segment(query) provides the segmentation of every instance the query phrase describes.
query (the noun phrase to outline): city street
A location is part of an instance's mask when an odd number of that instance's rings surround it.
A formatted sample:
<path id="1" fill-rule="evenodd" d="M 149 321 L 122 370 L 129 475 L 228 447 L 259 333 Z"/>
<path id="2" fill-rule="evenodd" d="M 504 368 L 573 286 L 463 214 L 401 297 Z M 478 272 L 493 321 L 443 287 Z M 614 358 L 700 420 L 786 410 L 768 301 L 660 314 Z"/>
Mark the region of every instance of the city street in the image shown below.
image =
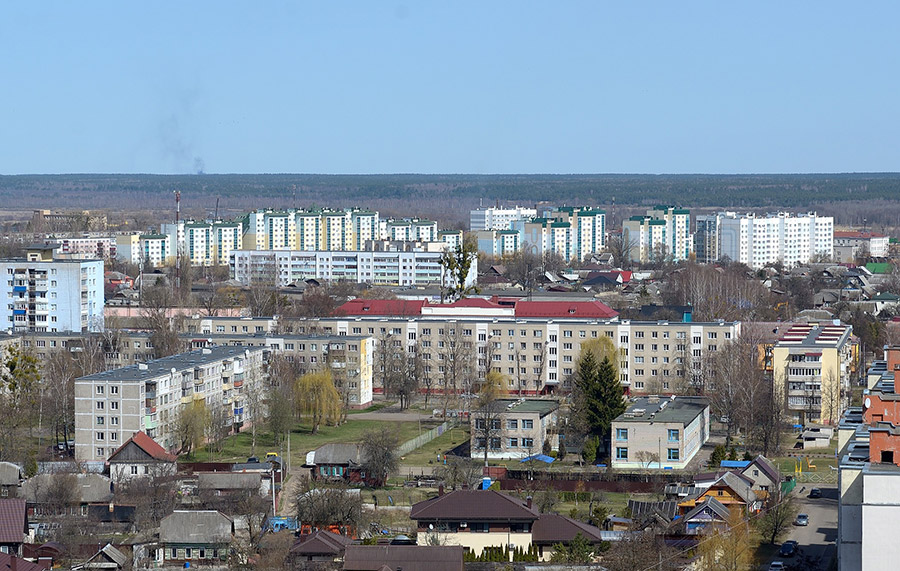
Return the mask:
<path id="1" fill-rule="evenodd" d="M 798 542 L 800 549 L 799 554 L 792 558 L 781 558 L 777 556 L 773 559 L 783 561 L 789 568 L 792 564 L 799 563 L 805 556 L 818 561 L 818 566 L 810 567 L 803 565 L 803 569 L 817 569 L 824 570 L 828 569 L 832 558 L 836 556 L 836 546 L 838 511 L 838 490 L 834 484 L 816 485 L 799 486 L 795 492 L 797 499 L 798 513 L 805 513 L 809 515 L 809 526 L 792 526 L 789 533 L 783 540 L 793 539 Z M 811 487 L 818 487 L 822 492 L 822 497 L 818 499 L 810 499 L 808 495 Z"/>

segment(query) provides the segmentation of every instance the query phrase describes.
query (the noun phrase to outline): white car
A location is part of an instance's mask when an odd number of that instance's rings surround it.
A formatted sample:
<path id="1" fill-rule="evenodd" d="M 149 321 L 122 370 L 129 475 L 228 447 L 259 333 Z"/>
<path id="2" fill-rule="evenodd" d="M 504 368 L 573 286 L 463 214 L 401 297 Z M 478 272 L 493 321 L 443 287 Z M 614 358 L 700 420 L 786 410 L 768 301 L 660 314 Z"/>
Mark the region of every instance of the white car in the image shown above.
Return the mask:
<path id="1" fill-rule="evenodd" d="M 773 561 L 770 565 L 768 569 L 770 570 L 768 571 L 781 571 L 785 569 L 784 563 L 780 561 Z"/>

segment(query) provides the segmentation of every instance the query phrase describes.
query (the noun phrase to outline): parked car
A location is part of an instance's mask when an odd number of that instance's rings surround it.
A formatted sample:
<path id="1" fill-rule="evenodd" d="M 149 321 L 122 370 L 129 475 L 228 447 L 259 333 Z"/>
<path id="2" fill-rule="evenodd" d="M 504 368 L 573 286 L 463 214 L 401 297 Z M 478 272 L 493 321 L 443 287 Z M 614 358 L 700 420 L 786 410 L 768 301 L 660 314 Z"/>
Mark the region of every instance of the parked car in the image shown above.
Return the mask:
<path id="1" fill-rule="evenodd" d="M 798 514 L 794 522 L 794 525 L 799 526 L 809 526 L 809 518 L 808 514 L 802 513 Z"/>
<path id="2" fill-rule="evenodd" d="M 779 551 L 779 556 L 784 557 L 792 557 L 796 555 L 798 548 L 798 542 L 793 540 L 788 540 L 783 543 Z"/>
<path id="3" fill-rule="evenodd" d="M 770 565 L 768 569 L 770 570 L 768 571 L 782 571 L 786 568 L 785 567 L 784 563 L 780 561 L 773 561 Z"/>
<path id="4" fill-rule="evenodd" d="M 817 488 L 812 488 L 809 494 L 809 498 L 814 499 L 821 498 L 822 494 L 821 489 Z"/>

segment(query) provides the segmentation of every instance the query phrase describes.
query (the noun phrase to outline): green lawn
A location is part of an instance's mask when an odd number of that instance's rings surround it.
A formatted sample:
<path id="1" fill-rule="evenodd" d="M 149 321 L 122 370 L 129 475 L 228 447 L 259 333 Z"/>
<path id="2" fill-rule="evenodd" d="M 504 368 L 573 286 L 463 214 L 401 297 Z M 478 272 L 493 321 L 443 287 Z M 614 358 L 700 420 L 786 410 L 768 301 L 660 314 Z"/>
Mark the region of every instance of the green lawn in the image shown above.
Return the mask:
<path id="1" fill-rule="evenodd" d="M 291 433 L 291 443 L 292 467 L 298 467 L 304 463 L 306 454 L 326 443 L 339 442 L 359 442 L 366 431 L 385 426 L 389 426 L 397 435 L 401 443 L 413 438 L 419 434 L 420 422 L 388 422 L 376 420 L 358 420 L 350 416 L 346 422 L 338 426 L 321 426 L 318 433 L 312 435 L 309 424 L 300 423 Z M 227 440 L 223 452 L 211 454 L 205 447 L 189 457 L 181 456 L 180 461 L 245 461 L 252 453 L 252 433 L 248 430 L 239 434 L 230 436 Z M 275 446 L 272 434 L 260 428 L 257 433 L 256 455 L 263 458 L 267 452 L 275 452 L 286 455 L 287 443 Z M 432 427 L 423 423 L 420 428 L 423 432 Z"/>
<path id="2" fill-rule="evenodd" d="M 436 463 L 437 454 L 443 454 L 462 443 L 468 441 L 469 437 L 468 426 L 457 426 L 435 439 L 403 457 L 402 462 L 403 466 L 425 466 Z"/>
<path id="3" fill-rule="evenodd" d="M 778 457 L 773 460 L 784 475 L 794 474 L 798 463 L 801 459 L 789 457 Z M 835 468 L 837 464 L 836 458 L 831 457 L 827 458 L 812 458 L 811 461 L 815 467 L 811 472 L 831 472 L 830 466 Z M 802 460 L 802 470 L 804 473 L 809 471 L 807 464 L 807 460 L 804 456 Z"/>

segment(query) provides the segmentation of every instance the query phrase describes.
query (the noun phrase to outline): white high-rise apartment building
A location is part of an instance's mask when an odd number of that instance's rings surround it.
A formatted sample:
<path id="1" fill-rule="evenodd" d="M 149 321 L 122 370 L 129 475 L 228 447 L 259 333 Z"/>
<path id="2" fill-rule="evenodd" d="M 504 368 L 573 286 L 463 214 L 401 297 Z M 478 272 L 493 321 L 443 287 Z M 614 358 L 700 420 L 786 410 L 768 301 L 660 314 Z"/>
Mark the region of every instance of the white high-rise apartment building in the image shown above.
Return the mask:
<path id="1" fill-rule="evenodd" d="M 511 208 L 501 208 L 497 207 L 481 208 L 470 211 L 470 231 L 495 230 L 509 230 L 514 222 L 527 219 L 532 218 L 537 216 L 537 210 L 533 208 L 525 208 L 517 206 Z"/>
<path id="2" fill-rule="evenodd" d="M 688 259 L 693 249 L 693 241 L 690 231 L 690 211 L 672 206 L 659 205 L 647 211 L 646 216 L 634 216 L 623 222 L 623 238 L 626 250 L 630 253 L 630 260 L 644 264 L 654 261 L 656 257 L 663 256 L 677 262 Z"/>
<path id="3" fill-rule="evenodd" d="M 442 251 L 356 251 L 336 252 L 332 251 L 234 250 L 231 257 L 231 276 L 245 285 L 262 283 L 281 287 L 311 279 L 393 286 L 447 285 L 454 279 L 441 264 Z M 473 261 L 465 282 L 467 286 L 475 285 L 477 278 L 477 259 Z"/>
<path id="4" fill-rule="evenodd" d="M 783 212 L 758 216 L 751 214 L 739 215 L 733 212 L 724 212 L 717 215 L 718 247 L 718 260 L 727 259 L 745 264 L 752 268 L 760 268 L 780 261 L 787 266 L 809 263 L 815 257 L 833 258 L 833 217 L 820 217 L 813 213 L 797 215 Z"/>
<path id="5" fill-rule="evenodd" d="M 5 314 L 0 330 L 20 332 L 95 332 L 104 330 L 104 264 L 102 260 L 53 260 L 52 247 L 28 249 L 26 258 L 0 259 L 0 275 L 5 276 L 4 295 L 6 299 Z"/>

